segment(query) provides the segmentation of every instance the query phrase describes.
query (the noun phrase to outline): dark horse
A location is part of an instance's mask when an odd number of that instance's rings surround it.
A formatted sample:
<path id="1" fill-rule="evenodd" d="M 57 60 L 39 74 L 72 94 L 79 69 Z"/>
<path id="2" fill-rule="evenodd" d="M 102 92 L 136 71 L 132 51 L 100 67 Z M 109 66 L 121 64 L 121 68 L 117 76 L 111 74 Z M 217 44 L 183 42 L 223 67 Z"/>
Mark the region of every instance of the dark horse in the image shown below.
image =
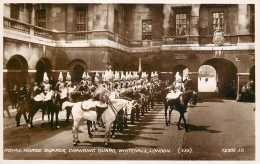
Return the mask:
<path id="1" fill-rule="evenodd" d="M 42 109 L 43 111 L 47 110 L 47 112 L 51 114 L 51 118 L 50 127 L 52 131 L 54 130 L 53 125 L 53 123 L 54 113 L 56 117 L 56 128 L 59 128 L 58 123 L 59 106 L 58 101 L 58 94 L 54 92 L 51 98 L 51 100 L 45 101 L 36 101 L 32 99 L 30 104 L 29 113 L 29 117 L 28 115 L 29 122 L 28 127 L 33 127 L 33 118 L 35 114 L 36 114 L 39 109 Z"/>
<path id="2" fill-rule="evenodd" d="M 185 127 L 185 130 L 188 131 L 187 127 L 186 126 L 186 120 L 184 116 L 185 111 L 186 112 L 188 105 L 188 103 L 191 99 L 192 104 L 195 105 L 196 105 L 197 101 L 197 93 L 194 91 L 190 90 L 183 93 L 176 99 L 172 99 L 166 100 L 166 97 L 164 102 L 165 108 L 165 112 L 166 126 L 169 126 L 171 121 L 171 113 L 173 109 L 177 110 L 180 114 L 179 120 L 178 123 L 178 130 L 182 130 L 182 128 L 180 126 L 181 119 L 183 119 Z M 167 118 L 167 114 L 168 108 L 170 105 L 169 115 L 169 119 Z"/>

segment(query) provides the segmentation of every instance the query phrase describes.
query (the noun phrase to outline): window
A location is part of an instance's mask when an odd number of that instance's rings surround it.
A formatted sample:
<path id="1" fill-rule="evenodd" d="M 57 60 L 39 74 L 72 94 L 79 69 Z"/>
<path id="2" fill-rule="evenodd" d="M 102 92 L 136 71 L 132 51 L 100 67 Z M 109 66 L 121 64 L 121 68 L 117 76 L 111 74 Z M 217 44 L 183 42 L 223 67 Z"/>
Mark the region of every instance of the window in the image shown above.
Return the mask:
<path id="1" fill-rule="evenodd" d="M 187 14 L 185 13 L 181 13 L 183 14 L 176 14 L 176 36 L 183 36 L 187 34 Z"/>
<path id="2" fill-rule="evenodd" d="M 114 33 L 117 34 L 118 34 L 118 11 L 116 10 L 114 10 Z"/>
<path id="3" fill-rule="evenodd" d="M 152 20 L 143 20 L 142 23 L 142 40 L 152 40 Z"/>
<path id="4" fill-rule="evenodd" d="M 86 31 L 86 8 L 84 7 L 77 7 L 76 10 L 76 27 L 77 32 L 84 31 Z M 76 36 L 76 40 L 85 40 L 85 33 L 77 33 Z"/>
<path id="5" fill-rule="evenodd" d="M 213 20 L 212 24 L 213 32 L 217 30 L 225 31 L 224 30 L 224 12 L 213 12 L 212 14 Z"/>
<path id="6" fill-rule="evenodd" d="M 19 5 L 15 4 L 11 4 L 10 9 L 10 14 L 11 18 L 18 20 L 19 18 Z"/>
<path id="7" fill-rule="evenodd" d="M 38 9 L 40 10 L 36 10 L 36 26 L 43 27 L 41 28 L 46 28 L 46 9 Z"/>
<path id="8" fill-rule="evenodd" d="M 86 31 L 86 8 L 84 7 L 79 7 L 77 8 L 76 9 L 76 17 L 77 31 Z"/>

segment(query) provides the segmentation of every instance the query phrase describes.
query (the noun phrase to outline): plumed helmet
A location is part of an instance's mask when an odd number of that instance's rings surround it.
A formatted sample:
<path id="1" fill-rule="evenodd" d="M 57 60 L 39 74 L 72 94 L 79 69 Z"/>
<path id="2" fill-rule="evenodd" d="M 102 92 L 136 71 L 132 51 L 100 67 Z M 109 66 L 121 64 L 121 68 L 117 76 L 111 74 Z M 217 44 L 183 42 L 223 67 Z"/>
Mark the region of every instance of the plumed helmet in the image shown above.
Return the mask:
<path id="1" fill-rule="evenodd" d="M 71 79 L 71 77 L 69 71 L 68 71 L 66 76 L 66 80 L 70 81 Z"/>
<path id="2" fill-rule="evenodd" d="M 58 79 L 62 81 L 63 81 L 63 76 L 61 71 L 58 78 Z"/>
<path id="3" fill-rule="evenodd" d="M 87 78 L 85 71 L 82 76 L 82 80 L 83 79 Z"/>
<path id="4" fill-rule="evenodd" d="M 175 76 L 176 80 L 181 80 L 181 77 L 178 71 Z"/>
<path id="5" fill-rule="evenodd" d="M 44 72 L 43 80 L 44 82 L 49 81 L 49 79 L 46 72 Z"/>

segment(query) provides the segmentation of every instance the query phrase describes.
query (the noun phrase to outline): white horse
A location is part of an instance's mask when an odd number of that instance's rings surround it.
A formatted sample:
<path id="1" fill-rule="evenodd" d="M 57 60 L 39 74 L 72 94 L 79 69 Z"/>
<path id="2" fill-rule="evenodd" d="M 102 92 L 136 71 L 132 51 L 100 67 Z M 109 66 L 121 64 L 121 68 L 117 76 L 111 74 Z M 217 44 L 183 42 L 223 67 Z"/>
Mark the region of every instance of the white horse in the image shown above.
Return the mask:
<path id="1" fill-rule="evenodd" d="M 80 124 L 81 120 L 86 119 L 90 121 L 97 121 L 97 117 L 96 106 L 98 106 L 100 102 L 98 101 L 94 101 L 91 99 L 88 100 L 83 102 L 73 103 L 64 103 L 62 109 L 64 109 L 68 106 L 72 106 L 72 113 L 74 121 L 73 130 L 73 145 L 76 146 L 80 142 L 78 138 L 78 131 Z M 130 101 L 123 99 L 108 99 L 107 103 L 108 101 L 107 107 L 104 111 L 101 116 L 105 126 L 105 146 L 108 146 L 110 139 L 111 125 L 116 118 L 117 114 L 120 110 L 124 110 L 129 118 L 129 116 L 130 116 L 134 101 Z"/>

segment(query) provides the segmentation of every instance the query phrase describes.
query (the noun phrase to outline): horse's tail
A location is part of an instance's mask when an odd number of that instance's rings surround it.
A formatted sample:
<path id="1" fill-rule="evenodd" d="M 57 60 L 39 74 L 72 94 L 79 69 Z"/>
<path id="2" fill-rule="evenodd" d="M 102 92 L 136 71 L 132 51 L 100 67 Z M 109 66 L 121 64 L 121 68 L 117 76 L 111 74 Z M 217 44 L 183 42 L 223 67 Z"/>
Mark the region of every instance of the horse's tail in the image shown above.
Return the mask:
<path id="1" fill-rule="evenodd" d="M 66 101 L 62 104 L 62 110 L 64 110 L 68 107 L 72 107 L 77 103 L 73 103 Z"/>

